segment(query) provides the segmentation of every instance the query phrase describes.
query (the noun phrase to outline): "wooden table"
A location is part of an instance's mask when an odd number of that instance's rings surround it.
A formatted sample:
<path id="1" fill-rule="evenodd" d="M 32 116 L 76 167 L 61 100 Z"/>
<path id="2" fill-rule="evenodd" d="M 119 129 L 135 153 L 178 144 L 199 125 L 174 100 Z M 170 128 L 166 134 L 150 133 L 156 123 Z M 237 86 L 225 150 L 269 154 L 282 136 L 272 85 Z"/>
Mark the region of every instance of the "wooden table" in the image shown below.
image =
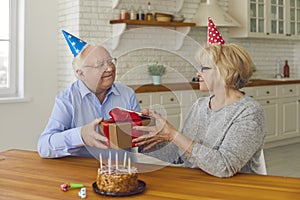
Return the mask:
<path id="1" fill-rule="evenodd" d="M 93 193 L 92 184 L 95 180 L 99 161 L 94 159 L 74 157 L 70 157 L 55 159 L 43 159 L 38 156 L 37 152 L 32 151 L 14 150 L 10 150 L 0 153 L 0 199 L 40 199 L 79 199 L 78 194 L 79 189 L 73 189 L 63 193 L 60 189 L 60 184 L 71 182 L 84 184 L 87 190 L 87 199 L 141 199 L 145 200 L 172 199 L 180 199 L 184 200 L 197 199 L 203 199 L 207 200 L 218 199 L 246 200 L 265 199 L 295 200 L 300 199 L 300 179 L 296 178 L 269 176 L 246 174 L 239 174 L 231 178 L 219 178 L 211 176 L 198 169 L 191 169 L 179 167 L 165 167 L 156 171 L 139 174 L 139 179 L 146 182 L 146 190 L 142 193 L 134 196 L 126 197 L 108 197 Z"/>

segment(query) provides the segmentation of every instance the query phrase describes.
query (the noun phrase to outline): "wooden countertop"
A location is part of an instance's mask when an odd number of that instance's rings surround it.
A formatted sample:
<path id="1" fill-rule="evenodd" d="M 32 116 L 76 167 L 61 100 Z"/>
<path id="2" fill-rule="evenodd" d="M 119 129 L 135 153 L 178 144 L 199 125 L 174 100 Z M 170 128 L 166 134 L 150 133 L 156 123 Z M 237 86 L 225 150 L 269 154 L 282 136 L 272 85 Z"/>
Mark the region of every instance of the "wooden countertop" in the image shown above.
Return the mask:
<path id="1" fill-rule="evenodd" d="M 257 86 L 262 86 L 273 85 L 277 85 L 294 84 L 299 84 L 300 82 L 300 78 L 299 80 L 293 79 L 288 80 L 290 79 L 251 79 L 247 85 L 246 87 Z"/>
<path id="2" fill-rule="evenodd" d="M 0 152 L 0 199 L 10 200 L 11 199 L 37 199 L 41 200 L 46 199 L 50 200 L 63 199 L 81 199 L 77 196 L 80 189 L 72 189 L 66 192 L 60 191 L 60 185 L 64 183 L 81 183 L 86 187 L 87 195 L 87 199 L 121 199 L 166 200 L 175 199 L 179 200 L 194 199 L 202 199 L 211 200 L 224 199 L 239 200 L 243 199 L 260 200 L 292 199 L 293 200 L 300 199 L 300 178 L 283 177 L 248 174 L 239 174 L 230 178 L 219 178 L 209 175 L 198 169 L 185 168 L 181 167 L 165 167 L 158 170 L 139 174 L 139 179 L 146 183 L 146 188 L 143 193 L 133 196 L 117 198 L 117 197 L 112 198 L 100 195 L 93 191 L 92 185 L 96 178 L 99 161 L 93 158 L 68 157 L 55 159 L 43 159 L 39 157 L 37 152 L 20 150 L 8 150 L 10 151 Z M 138 169 L 142 166 L 149 167 L 148 170 L 155 165 L 138 164 L 133 163 Z"/>
<path id="3" fill-rule="evenodd" d="M 199 86 L 198 82 L 186 82 L 182 83 L 167 83 L 159 85 L 148 84 L 140 85 L 130 85 L 128 86 L 134 89 L 136 93 L 159 92 L 169 91 L 186 90 L 198 90 Z M 276 85 L 293 84 L 298 84 L 300 83 L 300 79 L 298 80 L 288 80 L 284 79 L 280 80 L 272 79 L 253 79 L 249 81 L 249 82 L 246 86 L 246 87 L 259 86 Z"/>
<path id="4" fill-rule="evenodd" d="M 136 93 L 157 92 L 169 91 L 184 90 L 198 90 L 199 88 L 199 84 L 196 82 L 188 82 L 184 83 L 169 83 L 158 85 L 149 84 L 139 85 L 130 85 L 128 86 L 134 89 Z"/>

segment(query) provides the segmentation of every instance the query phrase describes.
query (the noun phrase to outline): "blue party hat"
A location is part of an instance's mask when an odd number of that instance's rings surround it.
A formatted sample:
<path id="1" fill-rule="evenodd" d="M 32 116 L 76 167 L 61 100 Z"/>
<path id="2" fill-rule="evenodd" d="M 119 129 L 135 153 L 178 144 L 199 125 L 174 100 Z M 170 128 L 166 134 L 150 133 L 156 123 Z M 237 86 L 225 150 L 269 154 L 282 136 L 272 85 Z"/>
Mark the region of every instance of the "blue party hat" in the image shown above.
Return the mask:
<path id="1" fill-rule="evenodd" d="M 63 30 L 62 31 L 62 32 L 68 44 L 71 51 L 75 58 L 80 52 L 81 52 L 86 45 L 87 43 L 84 41 Z"/>

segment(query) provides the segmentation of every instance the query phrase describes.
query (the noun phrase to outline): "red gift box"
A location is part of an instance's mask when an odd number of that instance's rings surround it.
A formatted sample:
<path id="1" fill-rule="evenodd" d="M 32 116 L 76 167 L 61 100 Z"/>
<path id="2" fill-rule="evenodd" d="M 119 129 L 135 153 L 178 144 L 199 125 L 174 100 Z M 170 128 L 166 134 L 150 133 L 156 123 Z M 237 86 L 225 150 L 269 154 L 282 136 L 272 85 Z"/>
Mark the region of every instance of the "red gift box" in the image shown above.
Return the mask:
<path id="1" fill-rule="evenodd" d="M 132 142 L 132 138 L 133 139 L 140 136 L 144 133 L 143 132 L 132 129 L 133 126 L 146 126 L 150 125 L 150 126 L 155 124 L 153 119 L 147 116 L 143 116 L 133 111 L 129 111 L 118 108 L 114 108 L 109 113 L 112 118 L 104 121 L 100 123 L 100 128 L 105 136 L 109 139 L 108 146 L 115 149 L 124 149 L 132 147 L 135 147 L 135 143 Z"/>

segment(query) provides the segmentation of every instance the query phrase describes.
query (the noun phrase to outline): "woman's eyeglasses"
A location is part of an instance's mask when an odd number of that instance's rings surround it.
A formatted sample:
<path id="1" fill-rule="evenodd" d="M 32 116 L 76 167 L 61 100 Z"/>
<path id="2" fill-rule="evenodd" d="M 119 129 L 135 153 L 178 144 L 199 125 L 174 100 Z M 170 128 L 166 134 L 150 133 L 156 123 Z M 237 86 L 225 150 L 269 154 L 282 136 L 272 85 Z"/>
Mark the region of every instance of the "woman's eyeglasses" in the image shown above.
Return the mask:
<path id="1" fill-rule="evenodd" d="M 203 72 L 203 71 L 212 69 L 212 68 L 201 65 L 199 66 L 199 70 L 202 74 Z"/>

